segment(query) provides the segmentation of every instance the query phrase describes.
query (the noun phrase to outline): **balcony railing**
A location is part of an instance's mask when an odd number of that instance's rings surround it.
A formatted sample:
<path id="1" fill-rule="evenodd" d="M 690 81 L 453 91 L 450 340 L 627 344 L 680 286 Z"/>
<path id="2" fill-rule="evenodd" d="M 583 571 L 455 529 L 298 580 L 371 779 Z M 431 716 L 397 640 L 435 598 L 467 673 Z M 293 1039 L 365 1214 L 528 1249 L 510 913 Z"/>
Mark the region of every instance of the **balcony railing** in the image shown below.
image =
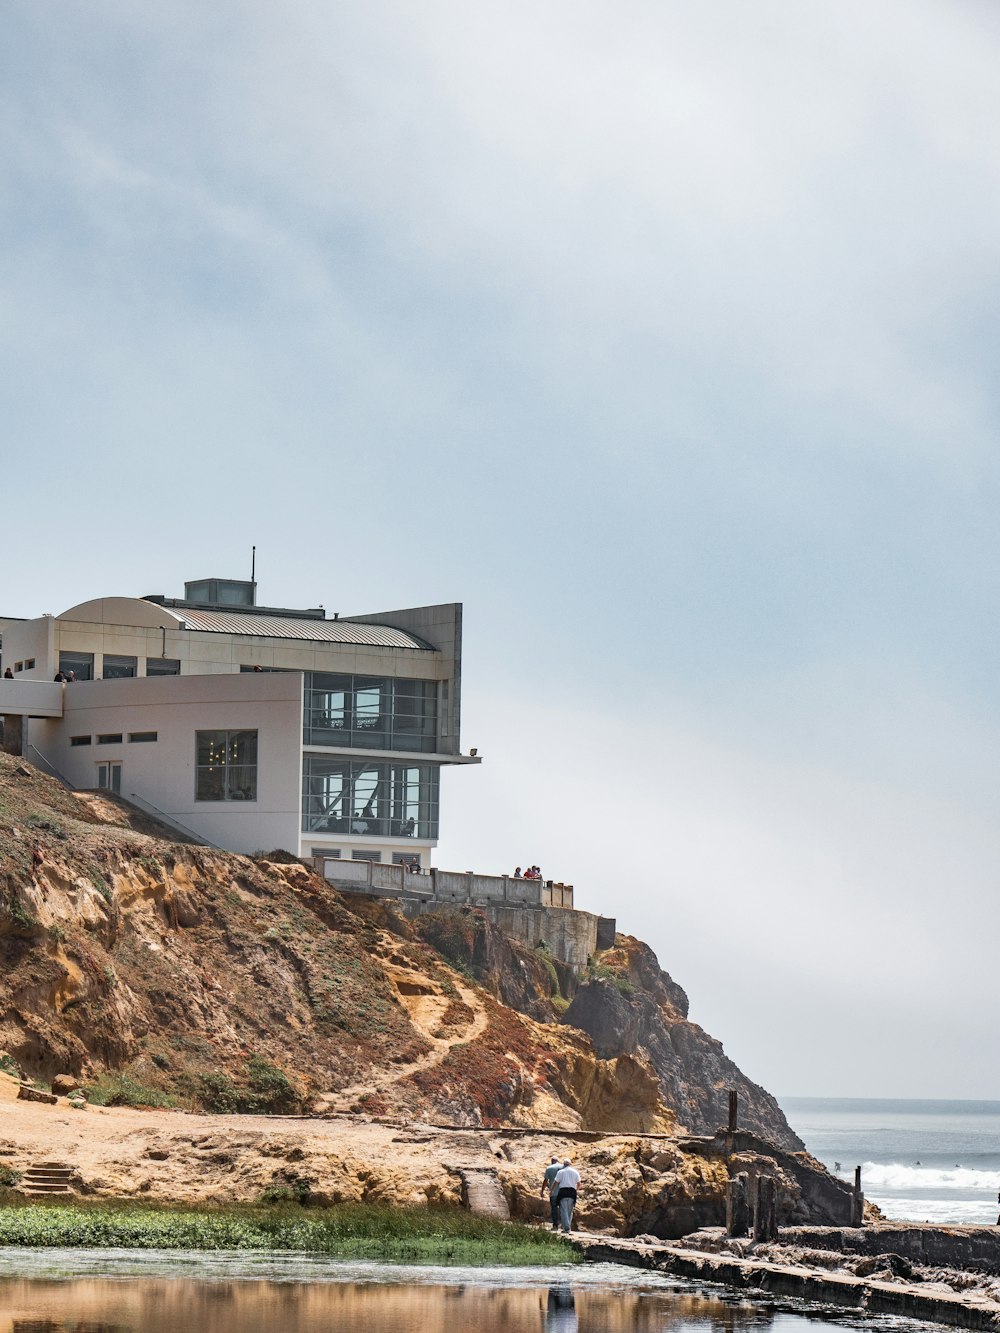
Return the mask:
<path id="1" fill-rule="evenodd" d="M 412 873 L 406 866 L 362 860 L 348 861 L 319 855 L 313 858 L 317 871 L 332 883 L 351 891 L 387 896 L 420 898 L 448 903 L 460 903 L 573 908 L 573 886 L 547 880 L 529 879 L 433 869 L 420 873 Z"/>

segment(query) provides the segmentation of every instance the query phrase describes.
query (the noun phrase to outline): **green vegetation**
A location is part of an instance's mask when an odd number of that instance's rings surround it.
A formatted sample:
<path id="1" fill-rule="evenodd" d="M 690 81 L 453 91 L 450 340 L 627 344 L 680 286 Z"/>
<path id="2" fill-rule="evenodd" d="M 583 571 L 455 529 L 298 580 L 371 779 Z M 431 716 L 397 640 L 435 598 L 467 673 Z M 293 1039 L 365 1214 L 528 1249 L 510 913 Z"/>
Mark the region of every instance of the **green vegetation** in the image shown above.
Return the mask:
<path id="1" fill-rule="evenodd" d="M 26 826 L 37 831 L 47 832 L 60 839 L 64 839 L 68 836 L 63 825 L 46 815 L 31 813 L 25 821 Z"/>
<path id="2" fill-rule="evenodd" d="M 230 1207 L 220 1210 L 143 1207 L 130 1205 L 33 1203 L 0 1207 L 0 1246 L 294 1251 L 318 1253 L 344 1258 L 405 1262 L 530 1265 L 578 1262 L 580 1256 L 566 1241 L 546 1230 L 474 1216 L 455 1206 L 398 1210 L 367 1205 L 343 1205 L 322 1209 L 305 1209 L 293 1205 Z"/>
<path id="3" fill-rule="evenodd" d="M 91 872 L 89 878 L 95 889 L 108 904 L 112 901 L 113 893 L 111 887 L 105 878 L 100 872 L 95 870 Z"/>
<path id="4" fill-rule="evenodd" d="M 0 1052 L 0 1071 L 18 1079 L 21 1079 L 21 1071 L 17 1063 L 9 1053 L 5 1052 Z"/>
<path id="5" fill-rule="evenodd" d="M 14 890 L 8 892 L 7 903 L 7 909 L 12 923 L 15 928 L 15 933 L 23 935 L 30 935 L 38 929 L 38 921 L 24 906 Z"/>
<path id="6" fill-rule="evenodd" d="M 167 1094 L 159 1089 L 145 1085 L 127 1073 L 108 1071 L 100 1076 L 98 1080 L 85 1088 L 89 1103 L 98 1106 L 126 1106 L 164 1108 L 179 1105 L 178 1099 Z"/>
<path id="7" fill-rule="evenodd" d="M 0 1163 L 0 1188 L 11 1188 L 17 1185 L 21 1178 L 21 1173 L 11 1168 L 4 1164 Z"/>
<path id="8" fill-rule="evenodd" d="M 605 964 L 591 964 L 588 970 L 588 979 L 595 980 L 607 980 L 613 985 L 624 995 L 630 995 L 634 993 L 634 987 L 629 978 Z"/>
<path id="9" fill-rule="evenodd" d="M 282 1070 L 258 1055 L 252 1055 L 245 1064 L 245 1085 L 238 1084 L 223 1072 L 203 1073 L 197 1077 L 196 1096 L 207 1110 L 225 1114 L 278 1114 L 298 1111 L 301 1107 L 302 1096 Z"/>

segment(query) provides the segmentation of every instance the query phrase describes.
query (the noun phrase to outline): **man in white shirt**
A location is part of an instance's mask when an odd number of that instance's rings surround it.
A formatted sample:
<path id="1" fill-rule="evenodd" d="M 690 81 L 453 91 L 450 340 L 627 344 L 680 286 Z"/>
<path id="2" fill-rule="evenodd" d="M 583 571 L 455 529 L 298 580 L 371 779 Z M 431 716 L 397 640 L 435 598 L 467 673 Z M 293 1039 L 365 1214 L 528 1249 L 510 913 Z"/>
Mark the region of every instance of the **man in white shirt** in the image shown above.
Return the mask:
<path id="1" fill-rule="evenodd" d="M 577 1199 L 577 1189 L 581 1178 L 580 1173 L 571 1165 L 571 1160 L 566 1158 L 562 1168 L 557 1174 L 554 1182 L 562 1231 L 568 1234 L 571 1229 L 573 1214 Z"/>

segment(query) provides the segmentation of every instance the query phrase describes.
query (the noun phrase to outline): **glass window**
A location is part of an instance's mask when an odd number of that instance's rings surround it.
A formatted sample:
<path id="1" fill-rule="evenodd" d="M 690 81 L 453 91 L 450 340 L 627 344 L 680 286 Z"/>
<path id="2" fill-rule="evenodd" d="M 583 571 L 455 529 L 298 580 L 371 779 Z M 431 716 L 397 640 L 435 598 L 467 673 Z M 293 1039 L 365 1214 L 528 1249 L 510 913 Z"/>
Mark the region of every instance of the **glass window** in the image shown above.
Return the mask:
<path id="1" fill-rule="evenodd" d="M 438 685 L 433 681 L 373 678 L 307 671 L 304 688 L 304 744 L 355 748 L 407 750 L 434 752 L 436 741 Z"/>
<path id="2" fill-rule="evenodd" d="M 32 670 L 35 666 L 35 658 L 25 659 L 24 666 L 25 670 Z"/>
<path id="3" fill-rule="evenodd" d="M 303 779 L 303 831 L 369 836 L 432 839 L 438 837 L 438 806 L 439 768 L 432 765 L 412 765 L 308 754 L 304 756 Z"/>
<path id="4" fill-rule="evenodd" d="M 92 742 L 92 737 L 88 735 L 86 736 L 74 736 L 70 738 L 70 743 L 71 747 L 90 746 Z"/>
<path id="5" fill-rule="evenodd" d="M 130 743 L 150 743 L 157 742 L 159 734 L 155 731 L 145 731 L 141 732 L 129 733 L 128 739 Z"/>
<path id="6" fill-rule="evenodd" d="M 258 735 L 257 730 L 221 731 L 200 731 L 196 733 L 196 801 L 255 801 L 257 797 L 257 745 Z"/>
<path id="7" fill-rule="evenodd" d="M 94 676 L 94 653 L 60 652 L 59 659 L 59 670 L 68 676 L 72 672 L 77 680 L 92 680 Z"/>
<path id="8" fill-rule="evenodd" d="M 180 675 L 180 663 L 179 659 L 153 658 L 146 657 L 146 673 L 147 677 L 174 675 Z"/>
<path id="9" fill-rule="evenodd" d="M 113 744 L 120 744 L 122 741 L 122 733 L 108 733 L 104 734 L 98 734 L 97 741 L 98 745 Z"/>
<path id="10" fill-rule="evenodd" d="M 105 654 L 103 658 L 102 673 L 104 679 L 133 678 L 137 673 L 137 658 L 133 656 L 122 656 Z"/>

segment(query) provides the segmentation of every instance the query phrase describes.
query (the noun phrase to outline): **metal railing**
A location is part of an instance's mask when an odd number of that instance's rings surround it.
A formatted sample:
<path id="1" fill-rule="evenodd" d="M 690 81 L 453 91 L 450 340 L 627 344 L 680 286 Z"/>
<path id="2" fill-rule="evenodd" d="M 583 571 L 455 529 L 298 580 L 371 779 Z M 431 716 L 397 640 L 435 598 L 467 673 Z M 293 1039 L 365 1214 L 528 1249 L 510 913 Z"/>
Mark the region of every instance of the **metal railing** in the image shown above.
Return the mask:
<path id="1" fill-rule="evenodd" d="M 33 763 L 58 781 L 69 790 L 75 790 L 73 784 L 39 751 L 31 742 L 26 742 L 23 748 L 24 752 L 23 757 L 30 758 L 28 751 L 35 757 L 30 760 Z"/>
<path id="2" fill-rule="evenodd" d="M 110 793 L 118 796 L 128 804 L 134 805 L 142 812 L 148 814 L 159 822 L 169 827 L 194 843 L 219 851 L 227 850 L 185 825 L 180 821 L 160 809 L 134 792 L 125 797 L 122 793 Z"/>

